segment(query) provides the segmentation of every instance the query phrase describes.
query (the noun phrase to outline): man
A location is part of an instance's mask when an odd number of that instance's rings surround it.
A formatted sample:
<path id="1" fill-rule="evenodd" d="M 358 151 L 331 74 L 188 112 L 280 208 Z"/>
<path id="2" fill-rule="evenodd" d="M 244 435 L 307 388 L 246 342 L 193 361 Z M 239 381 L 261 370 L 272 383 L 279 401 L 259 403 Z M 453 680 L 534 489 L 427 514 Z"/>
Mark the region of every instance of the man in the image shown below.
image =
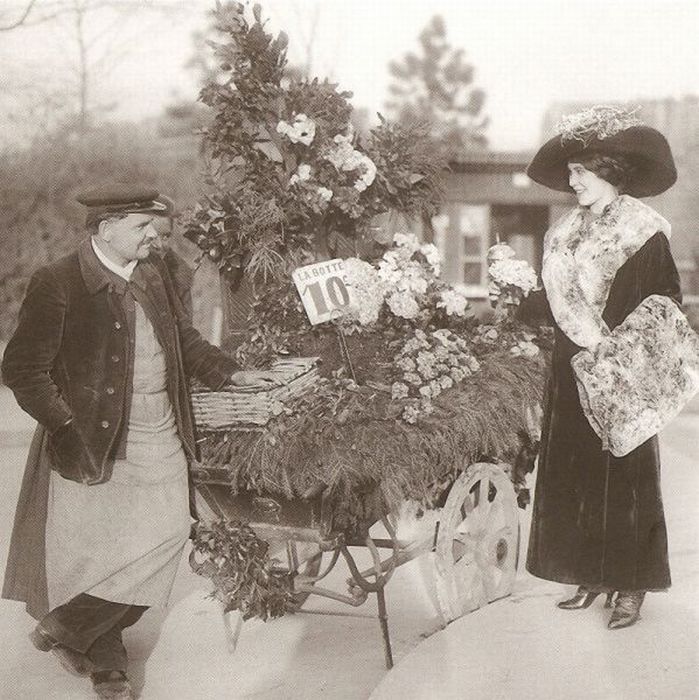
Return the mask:
<path id="1" fill-rule="evenodd" d="M 203 340 L 192 327 L 165 262 L 151 251 L 155 218 L 169 211 L 154 189 L 116 183 L 83 193 L 77 200 L 86 206 L 89 236 L 74 253 L 38 270 L 30 281 L 16 331 L 5 350 L 2 371 L 20 406 L 39 422 L 30 451 L 18 505 L 2 597 L 26 602 L 28 612 L 39 621 L 30 639 L 38 649 L 52 652 L 71 673 L 91 676 L 96 694 L 104 698 L 132 698 L 121 631 L 136 622 L 148 607 L 166 605 L 191 524 L 188 467 L 196 452 L 187 378 L 191 374 L 210 386 L 273 382 L 268 374 L 236 371 L 234 360 Z"/>
<path id="2" fill-rule="evenodd" d="M 192 320 L 193 314 L 192 286 L 194 281 L 194 270 L 179 252 L 174 237 L 175 220 L 178 214 L 175 202 L 170 198 L 162 194 L 157 197 L 156 202 L 163 204 L 165 208 L 164 212 L 154 220 L 154 227 L 160 236 L 153 241 L 152 246 L 161 256 L 167 267 L 174 284 L 178 296 L 184 307 L 189 319 Z M 201 251 L 191 244 L 196 249 L 197 255 Z"/>

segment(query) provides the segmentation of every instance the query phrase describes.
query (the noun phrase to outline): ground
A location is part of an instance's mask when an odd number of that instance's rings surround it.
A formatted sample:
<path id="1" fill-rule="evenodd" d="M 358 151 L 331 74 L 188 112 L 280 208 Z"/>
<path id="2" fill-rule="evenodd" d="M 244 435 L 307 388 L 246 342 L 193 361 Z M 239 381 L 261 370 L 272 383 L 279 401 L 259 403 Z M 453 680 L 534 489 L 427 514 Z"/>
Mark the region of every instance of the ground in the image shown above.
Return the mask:
<path id="1" fill-rule="evenodd" d="M 366 700 L 455 700 L 463 698 L 521 700 L 531 698 L 627 700 L 696 698 L 699 685 L 699 546 L 697 539 L 699 488 L 699 399 L 695 401 L 661 436 L 664 494 L 669 533 L 673 586 L 668 593 L 649 594 L 640 624 L 626 630 L 610 632 L 605 627 L 608 614 L 599 599 L 588 611 L 560 612 L 553 604 L 571 589 L 535 579 L 521 569 L 513 594 L 441 629 L 430 595 L 430 554 L 398 570 L 387 590 L 389 617 L 396 668 L 386 672 L 374 600 L 357 609 L 312 598 L 302 613 L 269 623 L 245 622 L 234 655 L 227 650 L 225 629 L 218 605 L 207 597 L 207 583 L 190 572 L 185 558 L 179 572 L 170 609 L 150 612 L 125 635 L 131 658 L 131 676 L 143 700 L 228 700 L 236 698 L 259 698 L 263 700 Z M 33 624 L 20 603 L 0 600 L 0 697 L 7 700 L 78 700 L 91 697 L 89 682 L 66 675 L 49 655 L 34 650 L 26 637 Z M 15 405 L 8 390 L 0 387 L 0 487 L 4 496 L 0 501 L 0 563 L 4 571 L 11 524 L 33 423 Z M 327 585 L 342 590 L 346 571 L 342 568 Z M 529 513 L 520 516 L 523 535 L 521 551 L 525 552 Z"/>

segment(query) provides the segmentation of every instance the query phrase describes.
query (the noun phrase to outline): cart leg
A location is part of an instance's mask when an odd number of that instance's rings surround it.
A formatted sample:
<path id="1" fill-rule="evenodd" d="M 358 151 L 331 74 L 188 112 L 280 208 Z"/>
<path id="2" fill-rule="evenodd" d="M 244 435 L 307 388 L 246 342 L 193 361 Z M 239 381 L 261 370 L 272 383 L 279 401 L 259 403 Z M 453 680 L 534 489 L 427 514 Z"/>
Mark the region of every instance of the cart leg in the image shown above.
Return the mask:
<path id="1" fill-rule="evenodd" d="M 229 612 L 223 612 L 223 622 L 227 649 L 230 654 L 234 654 L 236 650 L 243 623 L 243 618 L 239 611 L 233 611 Z M 235 621 L 233 625 L 231 623 L 231 616 L 235 616 Z"/>
<path id="2" fill-rule="evenodd" d="M 379 588 L 376 592 L 377 598 L 378 616 L 381 629 L 384 647 L 385 661 L 386 668 L 390 670 L 393 666 L 393 662 L 391 644 L 388 625 L 388 619 L 387 615 L 384 590 L 383 588 Z"/>

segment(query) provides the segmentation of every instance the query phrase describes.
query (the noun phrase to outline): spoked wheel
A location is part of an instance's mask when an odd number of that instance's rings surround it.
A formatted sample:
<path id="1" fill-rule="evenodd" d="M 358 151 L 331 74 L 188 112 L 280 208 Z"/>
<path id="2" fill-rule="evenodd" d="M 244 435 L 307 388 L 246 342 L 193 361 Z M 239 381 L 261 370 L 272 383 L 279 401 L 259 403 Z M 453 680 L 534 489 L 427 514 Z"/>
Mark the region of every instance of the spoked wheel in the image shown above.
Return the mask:
<path id="1" fill-rule="evenodd" d="M 476 463 L 461 474 L 452 487 L 441 513 L 435 553 L 435 574 L 437 598 L 445 622 L 449 622 L 511 593 L 516 576 L 519 542 L 519 521 L 516 497 L 512 483 L 500 466 L 488 463 Z"/>

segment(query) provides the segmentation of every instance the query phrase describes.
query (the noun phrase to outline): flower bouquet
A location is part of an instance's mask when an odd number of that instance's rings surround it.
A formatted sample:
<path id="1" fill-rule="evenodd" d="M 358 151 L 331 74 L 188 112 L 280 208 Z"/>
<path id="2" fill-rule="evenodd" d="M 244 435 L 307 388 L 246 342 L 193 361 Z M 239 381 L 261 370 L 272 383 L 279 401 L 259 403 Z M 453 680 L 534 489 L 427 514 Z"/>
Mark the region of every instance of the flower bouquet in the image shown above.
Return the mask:
<path id="1" fill-rule="evenodd" d="M 439 279 L 441 263 L 437 247 L 404 230 L 392 236 L 375 225 L 377 215 L 397 211 L 409 220 L 427 221 L 437 212 L 442 166 L 419 128 L 404 128 L 384 121 L 366 135 L 358 135 L 351 126 L 349 96 L 327 81 L 288 81 L 284 76 L 286 38 L 267 35 L 257 7 L 250 23 L 241 3 L 228 3 L 217 10 L 218 27 L 227 39 L 215 48 L 224 68 L 224 79 L 203 89 L 202 100 L 214 108 L 215 118 L 204 137 L 210 171 L 209 191 L 187 218 L 187 234 L 220 269 L 226 284 L 234 287 L 245 273 L 259 285 L 251 308 L 249 333 L 235 351 L 241 366 L 265 366 L 279 356 L 319 358 L 318 377 L 312 389 L 295 397 L 260 430 L 244 426 L 200 432 L 202 465 L 225 472 L 227 493 L 254 492 L 292 500 L 323 487 L 323 507 L 330 515 L 334 532 L 364 533 L 373 522 L 408 499 L 432 507 L 465 465 L 483 459 L 512 459 L 521 448 L 521 434 L 527 432 L 529 405 L 542 394 L 544 367 L 533 330 L 524 336 L 511 318 L 506 329 L 499 320 L 483 331 L 462 288 Z M 294 268 L 327 256 L 344 257 L 344 282 L 351 294 L 340 319 L 312 326 L 290 277 Z M 536 277 L 501 246 L 491 265 L 492 293 L 503 305 L 512 306 L 536 286 Z"/>
<path id="2" fill-rule="evenodd" d="M 537 274 L 527 261 L 516 259 L 515 252 L 508 244 L 498 243 L 490 248 L 488 252 L 488 259 L 489 297 L 496 310 L 506 315 L 534 290 L 538 289 Z"/>
<path id="3" fill-rule="evenodd" d="M 230 2 L 216 6 L 216 27 L 222 39 L 213 47 L 220 64 L 220 77 L 203 88 L 200 99 L 214 110 L 214 120 L 203 134 L 208 170 L 206 195 L 184 219 L 186 236 L 199 246 L 203 254 L 218 265 L 228 284 L 237 285 L 244 272 L 255 281 L 283 280 L 299 263 L 335 255 L 339 240 L 345 238 L 354 250 L 371 245 L 372 222 L 377 215 L 391 211 L 418 218 L 434 215 L 439 200 L 442 165 L 424 126 L 404 127 L 384 120 L 367 134 L 358 135 L 352 126 L 351 94 L 326 81 L 289 79 L 285 74 L 287 38 L 283 33 L 276 37 L 267 32 L 258 5 L 250 18 L 241 2 Z"/>

